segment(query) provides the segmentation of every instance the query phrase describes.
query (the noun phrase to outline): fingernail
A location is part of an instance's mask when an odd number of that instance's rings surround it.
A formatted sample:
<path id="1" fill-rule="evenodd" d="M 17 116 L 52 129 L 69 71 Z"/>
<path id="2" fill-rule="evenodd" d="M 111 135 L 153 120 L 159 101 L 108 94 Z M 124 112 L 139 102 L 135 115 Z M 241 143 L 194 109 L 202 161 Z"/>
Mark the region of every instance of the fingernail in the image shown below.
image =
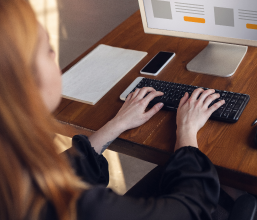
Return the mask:
<path id="1" fill-rule="evenodd" d="M 158 106 L 160 108 L 161 108 L 165 105 L 163 103 L 159 103 Z"/>

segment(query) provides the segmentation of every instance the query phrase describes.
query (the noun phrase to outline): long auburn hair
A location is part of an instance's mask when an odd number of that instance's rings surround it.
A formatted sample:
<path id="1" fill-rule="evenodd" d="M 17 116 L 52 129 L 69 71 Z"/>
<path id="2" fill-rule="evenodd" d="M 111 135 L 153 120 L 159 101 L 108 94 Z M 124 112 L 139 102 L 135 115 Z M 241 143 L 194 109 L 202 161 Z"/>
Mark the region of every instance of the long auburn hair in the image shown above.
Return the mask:
<path id="1" fill-rule="evenodd" d="M 40 215 L 46 206 L 47 202 L 53 205 L 57 213 L 58 219 L 67 220 L 76 218 L 76 202 L 82 191 L 87 188 L 74 173 L 66 159 L 57 154 L 56 147 L 53 142 L 54 133 L 56 132 L 58 127 L 50 113 L 46 108 L 39 93 L 36 81 L 36 74 L 34 70 L 34 59 L 38 41 L 38 31 L 39 25 L 30 4 L 25 0 L 0 0 L 0 115 L 0 219 L 20 220 L 21 219 L 41 219 Z"/>

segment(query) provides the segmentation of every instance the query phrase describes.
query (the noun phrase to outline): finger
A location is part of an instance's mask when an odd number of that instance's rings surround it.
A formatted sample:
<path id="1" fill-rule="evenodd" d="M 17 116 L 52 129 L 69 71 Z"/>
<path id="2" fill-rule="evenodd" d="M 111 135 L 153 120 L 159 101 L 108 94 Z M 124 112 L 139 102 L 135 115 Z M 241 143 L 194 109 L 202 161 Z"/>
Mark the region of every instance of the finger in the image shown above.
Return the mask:
<path id="1" fill-rule="evenodd" d="M 213 89 L 208 89 L 210 90 L 205 90 L 201 95 L 198 100 L 202 102 L 204 102 L 208 96 L 209 97 L 211 94 L 215 93 L 215 90 Z"/>
<path id="2" fill-rule="evenodd" d="M 133 100 L 136 96 L 137 98 L 137 96 L 140 91 L 140 89 L 138 87 L 132 94 L 131 100 L 132 98 Z"/>
<path id="3" fill-rule="evenodd" d="M 225 104 L 225 100 L 222 100 L 218 102 L 213 105 L 207 110 L 210 115 L 220 107 L 224 104 Z"/>
<path id="4" fill-rule="evenodd" d="M 125 103 L 131 100 L 132 96 L 133 93 L 130 93 L 127 97 L 125 101 Z"/>
<path id="5" fill-rule="evenodd" d="M 152 117 L 158 112 L 160 111 L 164 104 L 162 103 L 158 103 L 154 105 L 149 111 L 145 113 L 145 115 L 148 121 L 151 117 Z"/>
<path id="6" fill-rule="evenodd" d="M 215 93 L 211 95 L 210 95 L 205 99 L 204 103 L 204 107 L 208 108 L 209 106 L 212 102 L 220 97 L 220 94 L 216 93 Z"/>
<path id="7" fill-rule="evenodd" d="M 145 87 L 143 88 L 139 91 L 139 92 L 137 96 L 138 99 L 143 99 L 147 93 L 154 91 L 156 91 L 154 88 L 150 87 Z"/>
<path id="8" fill-rule="evenodd" d="M 184 105 L 187 101 L 189 97 L 189 93 L 188 95 L 187 91 L 181 99 L 178 107 L 179 108 Z"/>
<path id="9" fill-rule="evenodd" d="M 190 98 L 190 99 L 194 100 L 198 100 L 197 99 L 199 96 L 204 90 L 201 88 L 197 88 L 199 89 L 194 90 Z"/>
<path id="10" fill-rule="evenodd" d="M 144 101 L 146 102 L 147 106 L 151 100 L 152 101 L 155 97 L 161 96 L 165 93 L 158 91 L 153 91 L 149 93 L 144 99 Z"/>

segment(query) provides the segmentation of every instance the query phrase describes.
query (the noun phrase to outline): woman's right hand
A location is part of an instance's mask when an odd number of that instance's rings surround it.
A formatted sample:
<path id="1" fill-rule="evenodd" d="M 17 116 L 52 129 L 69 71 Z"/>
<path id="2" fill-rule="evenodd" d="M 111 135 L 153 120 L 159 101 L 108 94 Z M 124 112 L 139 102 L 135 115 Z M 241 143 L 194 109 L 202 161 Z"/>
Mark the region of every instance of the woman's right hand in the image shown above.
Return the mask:
<path id="1" fill-rule="evenodd" d="M 175 149 L 176 150 L 184 146 L 191 146 L 198 147 L 197 140 L 197 132 L 202 128 L 213 112 L 219 108 L 219 107 L 225 103 L 224 99 L 220 101 L 209 107 L 209 106 L 214 100 L 220 97 L 220 95 L 216 93 L 214 89 L 204 90 L 198 87 L 192 94 L 190 98 L 188 93 L 186 93 L 180 102 L 177 112 L 177 139 Z"/>

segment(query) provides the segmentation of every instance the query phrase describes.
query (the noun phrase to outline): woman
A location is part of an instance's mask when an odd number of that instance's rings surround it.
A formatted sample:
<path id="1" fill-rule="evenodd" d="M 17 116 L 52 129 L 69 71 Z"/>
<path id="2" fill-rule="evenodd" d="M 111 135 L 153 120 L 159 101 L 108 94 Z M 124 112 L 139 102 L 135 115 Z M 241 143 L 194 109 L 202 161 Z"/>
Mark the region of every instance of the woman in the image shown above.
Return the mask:
<path id="1" fill-rule="evenodd" d="M 203 126 L 213 112 L 225 102 L 223 100 L 208 108 L 209 104 L 219 96 L 212 90 L 204 91 L 197 89 L 189 99 L 187 92 L 181 100 L 177 115 L 177 140 L 174 154 L 167 164 L 160 181 L 160 189 L 156 198 L 140 199 L 119 196 L 99 184 L 108 185 L 108 167 L 107 162 L 101 154 L 106 148 L 107 144 L 120 135 L 123 131 L 137 127 L 146 122 L 162 108 L 162 103 L 158 103 L 149 111 L 145 112 L 146 107 L 153 98 L 163 94 L 151 88 L 144 88 L 129 95 L 126 101 L 116 116 L 101 129 L 88 138 L 80 135 L 74 137 L 72 150 L 77 153 L 66 152 L 61 155 L 57 155 L 57 149 L 53 141 L 55 134 L 59 129 L 50 113 L 57 107 L 61 99 L 61 74 L 59 68 L 54 61 L 55 55 L 49 44 L 48 35 L 38 23 L 30 6 L 25 0 L 0 0 L 0 130 L 0 172 L 1 176 L 0 187 L 0 219 L 64 219 L 188 219 L 210 219 L 210 213 L 218 202 L 219 188 L 218 178 L 214 167 L 205 155 L 199 151 L 196 137 L 197 133 Z"/>

